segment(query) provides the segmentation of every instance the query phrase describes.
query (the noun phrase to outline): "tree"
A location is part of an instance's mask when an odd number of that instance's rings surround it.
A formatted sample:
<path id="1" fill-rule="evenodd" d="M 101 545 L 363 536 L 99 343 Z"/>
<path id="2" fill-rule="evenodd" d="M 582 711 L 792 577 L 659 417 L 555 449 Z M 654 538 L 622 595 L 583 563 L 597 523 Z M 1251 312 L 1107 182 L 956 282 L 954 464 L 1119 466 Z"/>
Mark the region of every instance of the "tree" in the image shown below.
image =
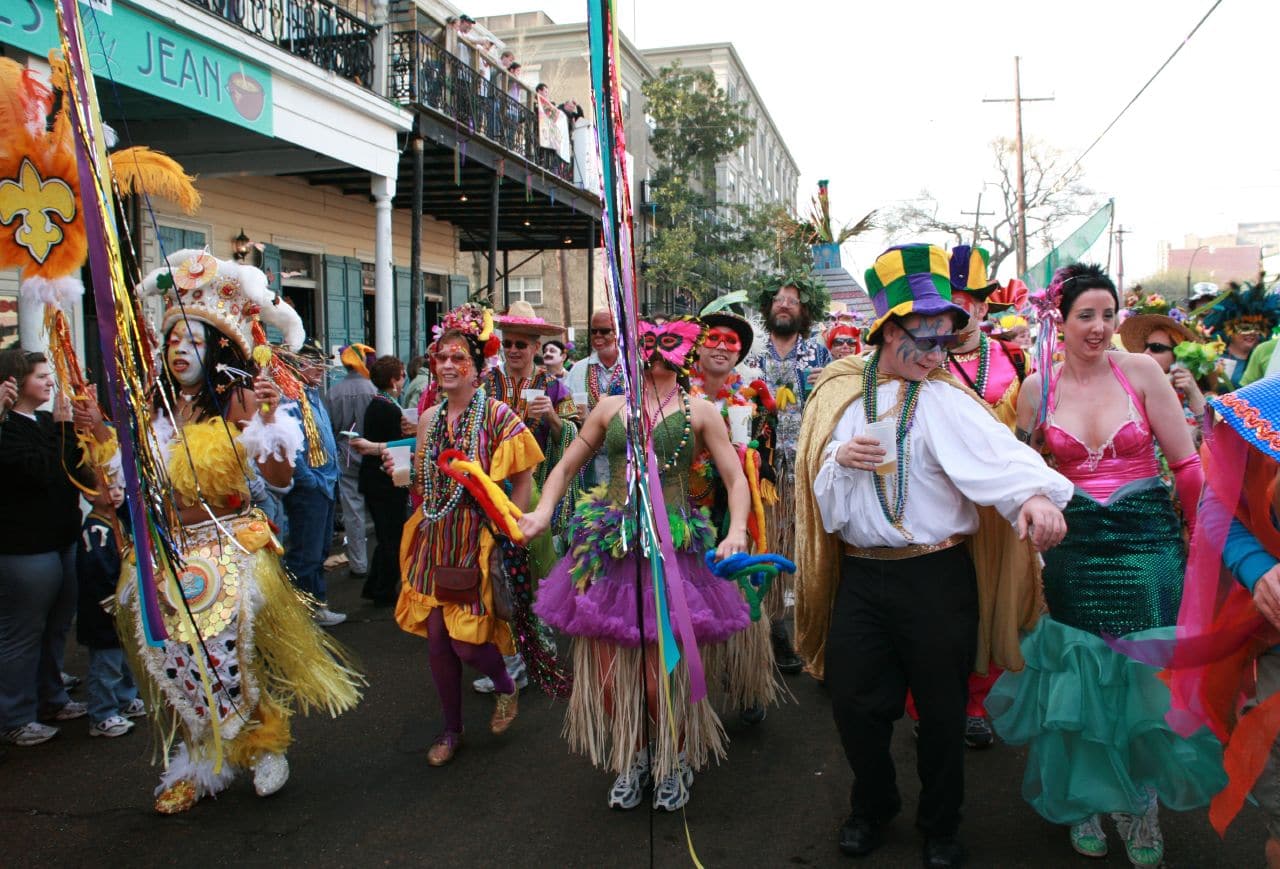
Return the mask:
<path id="1" fill-rule="evenodd" d="M 708 70 L 688 70 L 678 63 L 663 69 L 643 86 L 648 113 L 655 123 L 650 145 L 661 164 L 650 186 L 656 226 L 654 235 L 647 245 L 641 268 L 647 283 L 695 308 L 724 289 L 740 287 L 750 276 L 749 262 L 758 256 L 756 225 L 742 206 L 716 203 L 715 163 L 746 142 L 755 126 L 741 104 L 730 101 Z"/>
<path id="2" fill-rule="evenodd" d="M 1189 274 L 1184 270 L 1165 270 L 1142 279 L 1139 283 L 1145 293 L 1158 293 L 1168 300 L 1180 300 L 1188 297 L 1190 287 L 1199 282 L 1213 280 L 1207 270 L 1194 270 Z"/>
<path id="3" fill-rule="evenodd" d="M 1027 139 L 1024 148 L 1024 174 L 1028 247 L 1033 250 L 1035 243 L 1049 250 L 1054 246 L 1061 230 L 1070 230 L 1074 218 L 1090 214 L 1098 208 L 1097 197 L 1082 183 L 1083 170 L 1059 150 L 1039 140 Z M 999 180 L 993 184 L 1001 191 L 991 223 L 978 223 L 977 244 L 988 249 L 992 255 L 988 271 L 994 276 L 1003 261 L 1015 252 L 1017 244 L 1017 204 L 1016 153 L 1013 139 L 999 138 L 990 143 Z M 886 211 L 882 224 L 890 237 L 907 234 L 945 235 L 952 245 L 974 242 L 974 224 L 943 208 L 938 199 L 924 189 L 916 200 Z"/>

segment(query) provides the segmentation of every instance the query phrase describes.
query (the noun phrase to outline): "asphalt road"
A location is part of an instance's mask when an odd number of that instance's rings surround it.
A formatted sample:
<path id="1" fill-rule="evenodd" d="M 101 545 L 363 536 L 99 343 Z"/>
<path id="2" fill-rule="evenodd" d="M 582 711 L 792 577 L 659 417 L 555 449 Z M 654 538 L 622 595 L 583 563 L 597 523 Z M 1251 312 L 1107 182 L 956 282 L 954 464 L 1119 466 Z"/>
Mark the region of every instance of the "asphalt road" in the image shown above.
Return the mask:
<path id="1" fill-rule="evenodd" d="M 296 719 L 290 783 L 273 798 L 257 798 L 247 777 L 183 816 L 159 817 L 151 808 L 156 775 L 146 725 L 119 739 L 89 739 L 85 720 L 68 723 L 54 741 L 32 748 L 7 747 L 0 763 L 0 863 L 9 866 L 146 866 L 219 864 L 336 866 L 595 867 L 691 866 L 681 817 L 642 808 L 624 814 L 605 808 L 611 777 L 569 753 L 559 734 L 564 709 L 530 688 L 523 694 L 520 718 L 503 738 L 487 732 L 492 699 L 468 693 L 464 705 L 468 738 L 452 765 L 429 768 L 425 753 L 441 722 L 427 667 L 426 642 L 398 631 L 390 612 L 363 604 L 357 582 L 338 571 L 331 573 L 331 603 L 352 617 L 332 632 L 355 652 L 371 682 L 361 707 L 340 719 Z M 906 810 L 891 826 L 885 847 L 861 862 L 842 858 L 835 846 L 836 831 L 846 812 L 850 779 L 822 688 L 805 676 L 788 677 L 796 701 L 770 711 L 765 722 L 751 729 L 729 720 L 729 760 L 698 775 L 686 816 L 696 853 L 707 867 L 750 866 L 919 867 L 919 840 L 911 821 L 917 787 L 911 729 L 900 721 L 894 745 Z M 1015 867 L 1127 866 L 1122 845 L 1112 834 L 1112 853 L 1092 862 L 1071 852 L 1065 830 L 1043 822 L 1019 797 L 1024 752 L 1000 745 L 968 755 L 966 820 L 962 832 L 974 866 Z M 1162 812 L 1168 867 L 1261 867 L 1265 829 L 1260 811 L 1248 805 L 1223 842 L 1200 813 Z M 85 673 L 86 655 L 74 646 L 66 661 L 70 672 Z"/>

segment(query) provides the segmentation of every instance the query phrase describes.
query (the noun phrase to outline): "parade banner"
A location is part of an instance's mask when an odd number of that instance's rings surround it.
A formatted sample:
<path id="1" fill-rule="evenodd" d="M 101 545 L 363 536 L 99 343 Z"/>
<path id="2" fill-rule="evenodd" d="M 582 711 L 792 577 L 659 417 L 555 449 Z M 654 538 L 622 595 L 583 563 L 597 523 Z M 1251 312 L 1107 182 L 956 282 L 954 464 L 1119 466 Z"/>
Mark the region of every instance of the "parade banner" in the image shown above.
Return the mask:
<path id="1" fill-rule="evenodd" d="M 1054 273 L 1060 266 L 1078 261 L 1098 239 L 1110 223 L 1114 209 L 1114 199 L 1109 201 L 1075 231 L 1038 263 L 1021 276 L 1022 281 L 1033 290 L 1042 290 L 1048 287 Z"/>

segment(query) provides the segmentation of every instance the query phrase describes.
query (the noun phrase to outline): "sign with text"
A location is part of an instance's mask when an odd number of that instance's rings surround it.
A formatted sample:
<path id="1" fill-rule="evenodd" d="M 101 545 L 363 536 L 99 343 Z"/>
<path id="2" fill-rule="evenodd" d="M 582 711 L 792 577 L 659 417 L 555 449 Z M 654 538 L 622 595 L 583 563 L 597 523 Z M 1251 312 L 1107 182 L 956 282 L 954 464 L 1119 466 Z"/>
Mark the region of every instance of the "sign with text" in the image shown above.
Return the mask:
<path id="1" fill-rule="evenodd" d="M 94 0 L 87 4 L 82 1 L 81 14 L 93 73 L 104 83 L 110 80 L 271 137 L 273 135 L 271 73 L 267 68 L 244 59 L 168 23 L 162 22 L 124 3 Z M 42 57 L 60 44 L 53 0 L 5 0 L 0 6 L 0 40 Z M 98 96 L 104 108 L 109 108 L 113 97 L 101 82 Z"/>

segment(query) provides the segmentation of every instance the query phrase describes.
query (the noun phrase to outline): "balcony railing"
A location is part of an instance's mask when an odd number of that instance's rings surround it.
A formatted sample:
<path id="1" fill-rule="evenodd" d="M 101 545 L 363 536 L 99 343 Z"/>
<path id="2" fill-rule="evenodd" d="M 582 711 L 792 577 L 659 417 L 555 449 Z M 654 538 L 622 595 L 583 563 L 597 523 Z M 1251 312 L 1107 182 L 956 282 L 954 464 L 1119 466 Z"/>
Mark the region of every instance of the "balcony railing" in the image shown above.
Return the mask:
<path id="1" fill-rule="evenodd" d="M 452 119 L 472 134 L 483 136 L 565 181 L 573 181 L 572 166 L 552 150 L 539 147 L 537 112 L 531 107 L 532 95 L 522 84 L 514 85 L 521 97 L 517 99 L 504 90 L 511 77 L 495 70 L 491 78 L 445 49 L 427 35 L 417 30 L 393 32 L 390 38 L 388 74 L 388 97 L 398 102 L 432 110 Z"/>
<path id="2" fill-rule="evenodd" d="M 364 87 L 373 89 L 375 27 L 328 0 L 184 0 L 189 4 L 219 17 L 291 54 Z"/>

